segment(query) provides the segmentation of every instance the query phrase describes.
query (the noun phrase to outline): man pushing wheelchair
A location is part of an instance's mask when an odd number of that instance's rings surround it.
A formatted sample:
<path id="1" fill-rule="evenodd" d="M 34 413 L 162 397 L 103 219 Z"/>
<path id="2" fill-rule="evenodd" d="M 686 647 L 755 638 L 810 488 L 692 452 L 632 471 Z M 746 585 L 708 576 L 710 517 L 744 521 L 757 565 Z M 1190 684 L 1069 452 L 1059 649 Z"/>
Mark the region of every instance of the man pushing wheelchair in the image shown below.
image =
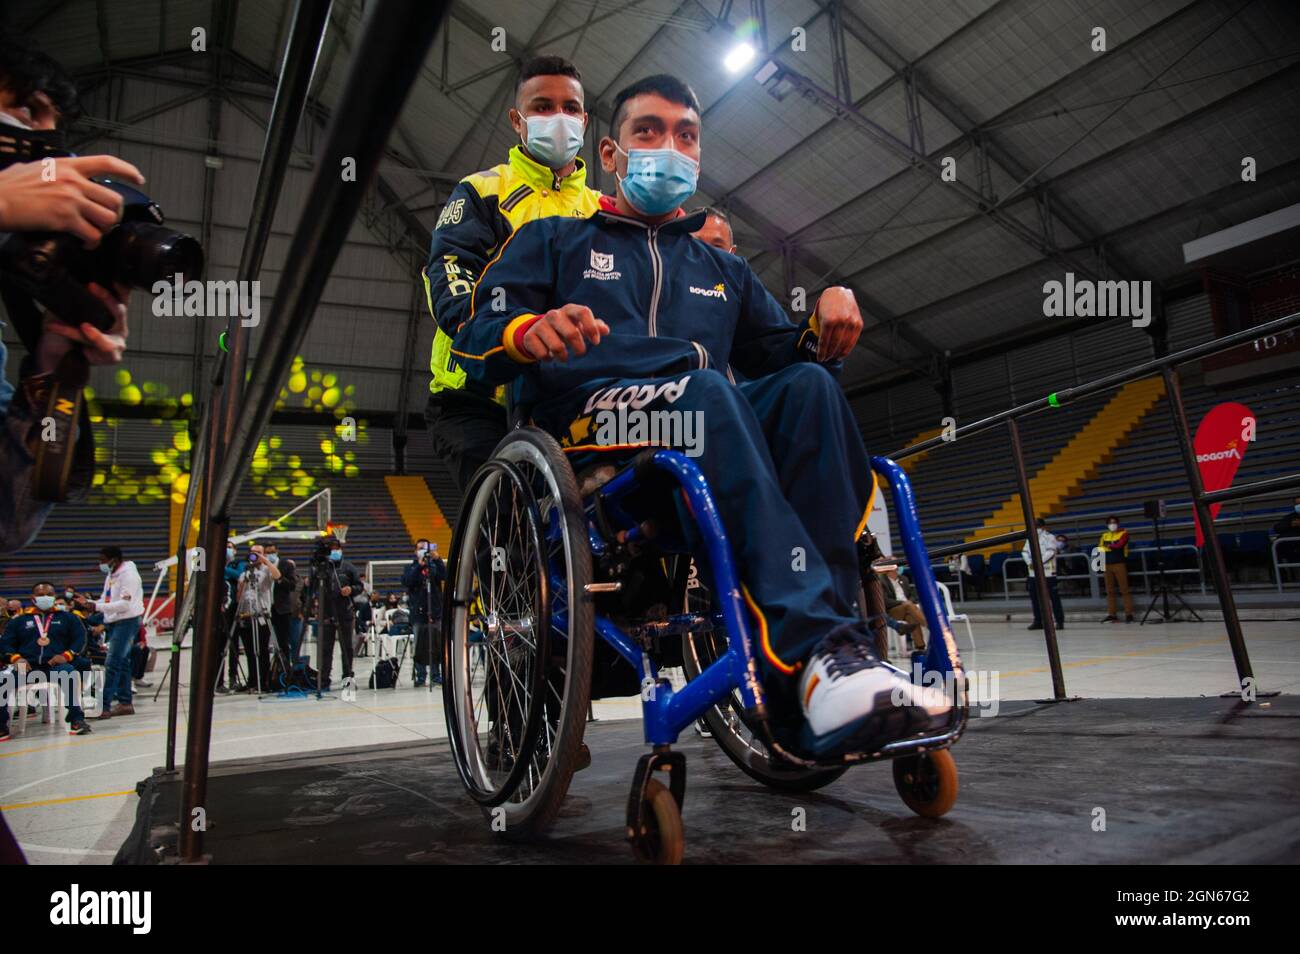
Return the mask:
<path id="1" fill-rule="evenodd" d="M 616 98 L 610 134 L 599 143 L 602 167 L 618 177 L 617 193 L 588 218 L 552 216 L 518 228 L 480 275 L 469 318 L 456 333 L 452 351 L 470 377 L 486 384 L 513 384 L 537 425 L 557 436 L 569 451 L 627 449 L 597 437 L 596 416 L 603 411 L 694 414 L 703 427 L 697 464 L 711 487 L 735 554 L 757 637 L 755 641 L 773 732 L 781 744 L 816 760 L 880 748 L 903 738 L 940 729 L 950 721 L 951 705 L 942 692 L 915 686 L 874 654 L 872 634 L 855 609 L 859 581 L 855 543 L 864 528 L 875 483 L 856 422 L 835 377 L 862 330 L 862 319 L 849 289 L 827 289 L 808 318 L 795 325 L 743 259 L 692 238 L 704 215 L 683 216 L 681 206 L 695 192 L 701 149 L 699 105 L 689 86 L 674 77 L 659 74 L 627 87 Z"/>

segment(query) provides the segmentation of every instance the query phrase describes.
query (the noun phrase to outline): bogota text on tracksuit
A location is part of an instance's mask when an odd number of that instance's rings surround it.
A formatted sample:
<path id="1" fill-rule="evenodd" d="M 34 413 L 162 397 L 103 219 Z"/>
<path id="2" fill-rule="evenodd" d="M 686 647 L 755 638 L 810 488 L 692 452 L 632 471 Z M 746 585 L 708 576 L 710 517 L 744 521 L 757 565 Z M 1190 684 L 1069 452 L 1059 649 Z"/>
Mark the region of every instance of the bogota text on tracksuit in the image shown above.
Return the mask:
<path id="1" fill-rule="evenodd" d="M 740 565 L 741 577 L 757 607 L 764 670 L 774 703 L 790 715 L 795 680 L 772 677 L 793 675 L 815 646 L 833 627 L 853 620 L 857 583 L 855 541 L 863 526 L 874 483 L 858 429 L 841 390 L 827 368 L 816 364 L 816 316 L 794 325 L 744 260 L 693 238 L 704 215 L 683 216 L 655 228 L 604 207 L 589 219 L 545 219 L 520 228 L 482 275 L 475 292 L 473 316 L 459 331 L 453 349 L 472 378 L 495 384 L 517 380 L 518 397 L 532 404 L 534 421 L 559 437 L 566 448 L 597 450 L 595 415 L 616 406 L 643 411 L 703 412 L 703 447 L 696 461 L 709 481 Z M 586 305 L 611 331 L 584 354 L 564 361 L 531 362 L 519 349 L 523 334 L 542 312 L 570 303 Z"/>

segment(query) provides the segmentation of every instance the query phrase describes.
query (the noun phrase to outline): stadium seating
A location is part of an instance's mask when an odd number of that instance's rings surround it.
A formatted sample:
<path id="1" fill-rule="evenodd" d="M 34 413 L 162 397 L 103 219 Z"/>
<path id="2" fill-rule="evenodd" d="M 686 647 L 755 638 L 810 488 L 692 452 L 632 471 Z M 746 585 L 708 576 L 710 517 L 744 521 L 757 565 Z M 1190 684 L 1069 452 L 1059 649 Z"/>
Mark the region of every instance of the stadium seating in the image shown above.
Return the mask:
<path id="1" fill-rule="evenodd" d="M 1055 531 L 1070 536 L 1072 549 L 1087 549 L 1094 545 L 1109 512 L 1130 511 L 1123 519 L 1138 547 L 1153 544 L 1151 521 L 1131 512 L 1153 497 L 1166 499 L 1171 512 L 1161 531 L 1167 546 L 1194 544 L 1190 499 L 1166 397 L 1161 397 L 1094 473 L 1047 515 Z M 997 428 L 991 432 L 961 439 L 920 459 L 909 469 L 931 548 L 961 542 L 1005 506 L 1016 485 L 1006 431 Z M 1290 383 L 1269 386 L 1255 384 L 1219 391 L 1185 383 L 1182 393 L 1193 430 L 1211 407 L 1225 401 L 1239 401 L 1252 409 L 1257 419 L 1257 438 L 1245 454 L 1234 483 L 1253 481 L 1295 471 L 1300 465 L 1300 447 L 1294 437 L 1300 430 L 1300 386 Z M 1270 564 L 1268 531 L 1287 508 L 1287 501 L 1265 498 L 1226 504 L 1215 521 L 1232 571 L 1239 578 L 1262 579 Z M 1029 477 L 1038 472 L 1105 406 L 1105 395 L 1023 418 L 1020 426 Z M 983 574 L 984 588 L 1000 592 L 1002 561 L 1021 548 L 1017 545 L 991 557 Z M 1013 512 L 1005 508 L 997 533 L 1021 528 L 1018 505 Z M 1195 567 L 1194 554 L 1187 550 L 1166 560 L 1170 566 Z"/>

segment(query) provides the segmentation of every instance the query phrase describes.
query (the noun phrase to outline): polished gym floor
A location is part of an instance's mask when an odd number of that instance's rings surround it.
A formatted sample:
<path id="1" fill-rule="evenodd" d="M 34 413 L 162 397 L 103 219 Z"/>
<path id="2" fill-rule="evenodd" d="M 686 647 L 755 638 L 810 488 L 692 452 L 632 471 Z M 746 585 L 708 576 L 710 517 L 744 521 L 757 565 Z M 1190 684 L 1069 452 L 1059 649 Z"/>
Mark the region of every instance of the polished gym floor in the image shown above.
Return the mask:
<path id="1" fill-rule="evenodd" d="M 954 629 L 980 698 L 968 734 L 956 748 L 964 793 L 950 817 L 954 824 L 974 824 L 963 812 L 993 818 L 997 801 L 1016 797 L 1020 784 L 1045 814 L 1043 833 L 1054 831 L 1064 809 L 1049 802 L 1074 798 L 1076 787 L 1104 789 L 1119 801 L 1137 796 L 1107 764 L 1117 758 L 1169 777 L 1148 790 L 1144 812 L 1181 811 L 1172 801 L 1191 788 L 1213 788 L 1217 797 L 1238 797 L 1267 818 L 1220 806 L 1218 812 L 1273 827 L 1272 851 L 1300 849 L 1300 730 L 1289 697 L 1300 693 L 1300 614 L 1288 600 L 1270 612 L 1244 610 L 1243 627 L 1260 694 L 1278 690 L 1285 695 L 1243 714 L 1218 697 L 1238 685 L 1222 622 L 1183 622 L 1154 626 L 1097 624 L 1094 614 L 1068 612 L 1060 646 L 1066 695 L 1084 699 L 1066 706 L 1033 706 L 1054 693 L 1042 633 L 1027 630 L 1025 618 L 1009 623 L 990 605 L 971 604 L 975 652 L 962 623 Z M 55 726 L 30 719 L 24 733 L 0 744 L 0 808 L 32 864 L 109 863 L 127 838 L 138 814 L 137 784 L 164 762 L 167 693 L 154 702 L 152 689 L 136 694 L 137 715 L 95 724 L 94 735 L 72 738 Z M 434 788 L 446 811 L 433 811 L 434 821 L 479 826 L 479 817 L 468 800 L 458 796 L 444 747 L 424 744 L 445 734 L 440 694 L 411 688 L 409 663 L 396 691 L 359 690 L 356 700 L 238 696 L 217 697 L 211 753 L 216 780 L 221 762 L 243 760 L 226 777 L 235 779 L 260 761 L 328 772 L 334 758 L 277 761 L 277 757 L 349 749 L 346 761 L 386 759 L 384 773 L 398 772 L 393 761 L 413 761 L 440 780 L 406 795 L 428 816 Z M 616 823 L 637 756 L 639 725 L 637 700 L 597 701 L 590 741 L 601 785 L 582 797 L 596 800 L 599 831 Z M 879 860 L 909 860 L 872 839 L 915 821 L 894 794 L 887 767 L 856 769 L 824 792 L 840 800 L 835 825 L 866 825 L 865 831 L 840 835 Z M 726 815 L 730 810 L 720 793 L 744 790 L 746 799 L 757 797 L 755 788 L 709 744 L 689 734 L 681 745 L 693 767 L 686 808 L 687 860 L 724 860 L 692 852 L 692 831 L 702 814 Z M 249 786 L 246 781 L 213 784 L 212 839 L 219 839 L 222 798 L 241 802 L 280 798 L 280 788 Z M 1022 851 L 1000 860 L 1082 860 L 1056 853 L 1047 834 L 1022 838 Z M 1147 861 L 1161 861 L 1159 830 L 1145 830 Z M 998 783 L 983 802 L 965 797 L 979 778 Z M 183 758 L 188 691 L 183 689 L 178 758 Z M 1270 773 L 1288 784 L 1266 796 L 1260 786 Z M 1181 840 L 1166 861 L 1202 850 Z M 960 861 L 999 860 L 969 856 L 978 846 L 962 842 Z M 1030 769 L 1048 755 L 1055 769 L 1043 776 Z M 914 845 L 917 860 L 943 860 L 930 852 Z M 1208 825 L 1217 817 L 1209 804 L 1198 807 Z M 361 659 L 357 671 L 364 686 L 370 661 Z M 1267 733 L 1248 719 L 1271 716 Z M 621 860 L 627 849 L 615 844 L 609 860 Z M 616 756 L 602 757 L 602 740 Z M 290 810 L 277 802 L 272 814 Z"/>

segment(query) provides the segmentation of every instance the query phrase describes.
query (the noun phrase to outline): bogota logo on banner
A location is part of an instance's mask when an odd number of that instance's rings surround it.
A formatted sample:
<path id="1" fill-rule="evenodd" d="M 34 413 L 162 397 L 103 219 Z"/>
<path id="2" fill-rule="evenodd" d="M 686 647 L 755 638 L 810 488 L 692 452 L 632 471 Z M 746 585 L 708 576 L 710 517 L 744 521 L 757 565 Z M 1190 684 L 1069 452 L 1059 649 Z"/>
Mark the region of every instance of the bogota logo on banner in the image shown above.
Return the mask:
<path id="1" fill-rule="evenodd" d="M 1226 488 L 1231 485 L 1249 444 L 1254 440 L 1256 422 L 1253 413 L 1244 404 L 1225 402 L 1214 407 L 1208 412 L 1198 428 L 1194 440 L 1194 449 L 1204 489 L 1208 492 Z M 1199 548 L 1204 542 L 1204 530 L 1196 519 L 1196 544 Z M 1210 506 L 1211 519 L 1216 518 L 1221 505 L 1216 503 Z"/>

